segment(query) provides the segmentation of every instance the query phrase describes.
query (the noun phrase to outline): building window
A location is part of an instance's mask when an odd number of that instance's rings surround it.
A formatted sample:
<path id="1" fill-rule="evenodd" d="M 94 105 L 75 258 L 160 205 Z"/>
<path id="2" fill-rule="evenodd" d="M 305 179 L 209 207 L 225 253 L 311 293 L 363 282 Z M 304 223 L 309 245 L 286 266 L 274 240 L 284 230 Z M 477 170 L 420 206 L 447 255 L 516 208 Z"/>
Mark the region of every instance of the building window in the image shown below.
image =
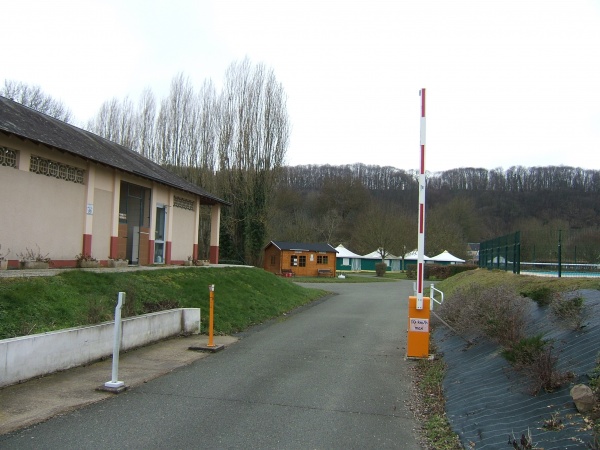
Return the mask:
<path id="1" fill-rule="evenodd" d="M 294 267 L 297 266 L 298 266 L 298 259 L 297 255 L 292 255 L 291 258 L 290 265 Z"/>
<path id="2" fill-rule="evenodd" d="M 299 257 L 299 267 L 306 267 L 306 256 L 302 255 L 300 256 Z"/>
<path id="3" fill-rule="evenodd" d="M 17 151 L 15 150 L 4 147 L 0 147 L 0 166 L 5 166 L 15 168 L 17 168 Z"/>
<path id="4" fill-rule="evenodd" d="M 273 267 L 274 266 L 276 262 L 276 258 L 275 255 L 271 255 L 270 258 L 270 263 Z"/>
<path id="5" fill-rule="evenodd" d="M 30 172 L 80 184 L 84 184 L 83 177 L 84 179 L 84 172 L 82 169 L 36 156 L 31 156 L 30 163 Z"/>
<path id="6" fill-rule="evenodd" d="M 318 255 L 317 258 L 317 264 L 323 264 L 327 265 L 328 263 L 328 256 L 326 255 Z"/>
<path id="7" fill-rule="evenodd" d="M 192 211 L 194 211 L 194 204 L 195 204 L 194 200 L 190 200 L 182 197 L 174 196 L 174 205 L 172 206 Z"/>
<path id="8" fill-rule="evenodd" d="M 343 260 L 342 265 L 347 266 L 351 265 L 350 264 L 350 262 L 349 258 L 343 258 Z"/>

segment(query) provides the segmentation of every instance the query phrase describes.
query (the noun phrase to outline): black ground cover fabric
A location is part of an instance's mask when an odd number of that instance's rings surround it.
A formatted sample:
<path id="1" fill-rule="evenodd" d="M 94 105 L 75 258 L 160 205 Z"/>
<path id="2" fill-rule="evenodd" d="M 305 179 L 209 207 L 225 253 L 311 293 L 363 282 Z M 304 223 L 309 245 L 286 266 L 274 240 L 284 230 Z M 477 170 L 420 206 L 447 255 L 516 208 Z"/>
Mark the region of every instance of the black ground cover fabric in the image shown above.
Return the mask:
<path id="1" fill-rule="evenodd" d="M 548 393 L 543 391 L 533 396 L 531 382 L 524 374 L 516 372 L 500 353 L 501 348 L 482 337 L 467 337 L 474 340 L 474 345 L 469 345 L 465 340 L 439 323 L 434 326 L 433 337 L 437 353 L 441 354 L 447 367 L 444 383 L 447 416 L 451 426 L 459 436 L 464 447 L 468 449 L 496 449 L 509 448 L 509 436 L 519 440 L 522 434 L 530 433 L 535 447 L 546 450 L 559 449 L 586 449 L 593 436 L 574 406 L 569 391 L 574 384 L 589 382 L 589 375 L 595 366 L 600 347 L 600 290 L 582 290 L 568 295 L 578 295 L 584 298 L 583 327 L 578 330 L 566 327 L 550 313 L 549 307 L 539 307 L 534 301 L 530 302 L 529 320 L 526 332 L 527 336 L 534 336 L 540 333 L 553 342 L 553 354 L 559 357 L 557 370 L 574 372 L 574 379 L 555 392 Z M 563 429 L 553 430 L 543 427 L 553 419 L 562 421 Z"/>

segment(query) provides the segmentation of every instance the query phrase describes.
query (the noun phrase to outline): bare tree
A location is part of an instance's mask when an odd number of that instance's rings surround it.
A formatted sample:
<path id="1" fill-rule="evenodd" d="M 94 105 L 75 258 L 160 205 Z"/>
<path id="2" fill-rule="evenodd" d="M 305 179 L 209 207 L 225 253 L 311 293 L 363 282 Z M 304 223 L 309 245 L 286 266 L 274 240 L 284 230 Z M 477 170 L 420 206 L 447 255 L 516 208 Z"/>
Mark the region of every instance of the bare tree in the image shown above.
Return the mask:
<path id="1" fill-rule="evenodd" d="M 277 171 L 281 167 L 288 144 L 290 129 L 286 106 L 286 96 L 281 84 L 277 82 L 273 71 L 268 69 L 263 65 L 252 66 L 249 60 L 245 60 L 239 63 L 233 63 L 227 70 L 225 83 L 220 99 L 218 158 L 219 170 L 219 188 L 223 195 L 234 204 L 224 216 L 223 224 L 231 239 L 231 248 L 237 257 L 251 264 L 258 264 L 262 256 L 261 251 L 266 239 L 268 204 L 277 179 Z"/>
<path id="2" fill-rule="evenodd" d="M 119 144 L 133 150 L 139 150 L 139 141 L 137 137 L 137 120 L 136 113 L 132 101 L 126 96 L 121 102 L 116 97 L 103 103 L 95 117 L 88 122 L 87 129 L 111 141 Z"/>
<path id="3" fill-rule="evenodd" d="M 95 117 L 88 122 L 87 129 L 98 135 L 114 142 L 117 142 L 119 134 L 120 110 L 120 105 L 117 98 L 112 98 L 112 99 L 104 102 L 101 106 Z"/>
<path id="4" fill-rule="evenodd" d="M 188 127 L 193 116 L 193 102 L 194 92 L 189 78 L 180 73 L 173 78 L 171 85 L 169 96 L 161 102 L 157 126 L 157 138 L 158 150 L 160 154 L 160 162 L 163 164 L 169 164 L 177 167 L 181 167 L 186 159 L 186 154 L 189 150 L 186 146 L 186 137 Z"/>
<path id="5" fill-rule="evenodd" d="M 434 208 L 427 212 L 425 239 L 425 253 L 429 255 L 436 255 L 446 250 L 458 257 L 462 258 L 466 258 L 466 239 L 462 228 L 460 224 L 447 216 L 445 208 Z"/>
<path id="6" fill-rule="evenodd" d="M 381 257 L 382 261 L 390 254 L 397 253 L 406 249 L 406 240 L 401 238 L 405 236 L 408 240 L 409 232 L 414 231 L 414 239 L 416 242 L 416 226 L 411 229 L 402 228 L 407 225 L 404 220 L 405 216 L 402 212 L 392 207 L 388 204 L 372 203 L 369 207 L 364 210 L 357 221 L 355 229 L 355 237 L 361 244 L 360 250 L 365 253 L 375 249 Z"/>
<path id="7" fill-rule="evenodd" d="M 152 160 L 156 161 L 155 142 L 156 103 L 155 97 L 150 88 L 146 88 L 142 93 L 139 101 L 136 125 L 136 132 L 139 141 L 137 147 L 140 154 Z"/>
<path id="8" fill-rule="evenodd" d="M 217 93 L 214 85 L 211 80 L 206 80 L 203 84 L 198 95 L 197 104 L 199 111 L 196 136 L 199 140 L 194 146 L 195 150 L 190 159 L 190 165 L 194 165 L 201 168 L 201 178 L 197 181 L 210 191 L 216 189 L 215 177 L 218 142 L 219 111 Z"/>
<path id="9" fill-rule="evenodd" d="M 0 95 L 10 99 L 43 113 L 65 122 L 70 123 L 72 118 L 72 113 L 61 101 L 53 99 L 50 95 L 45 94 L 38 85 L 30 86 L 24 83 L 11 80 L 5 80 L 4 85 L 0 90 Z"/>

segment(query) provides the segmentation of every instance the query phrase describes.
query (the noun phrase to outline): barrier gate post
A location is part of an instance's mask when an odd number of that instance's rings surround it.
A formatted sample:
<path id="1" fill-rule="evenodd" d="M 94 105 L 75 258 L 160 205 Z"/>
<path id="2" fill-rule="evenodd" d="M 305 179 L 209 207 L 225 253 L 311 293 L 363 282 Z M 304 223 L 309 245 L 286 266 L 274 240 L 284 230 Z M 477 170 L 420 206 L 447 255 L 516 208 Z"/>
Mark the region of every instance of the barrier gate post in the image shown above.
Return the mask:
<path id="1" fill-rule="evenodd" d="M 425 98 L 426 90 L 422 89 L 419 93 L 421 100 L 420 135 L 420 161 L 419 184 L 419 205 L 418 228 L 418 250 L 416 292 L 416 296 L 409 296 L 408 319 L 407 358 L 429 358 L 429 334 L 430 313 L 431 303 L 430 298 L 423 298 L 424 282 L 424 274 L 425 270 L 424 263 L 425 237 L 425 192 L 426 188 L 425 169 L 426 122 L 425 115 Z"/>

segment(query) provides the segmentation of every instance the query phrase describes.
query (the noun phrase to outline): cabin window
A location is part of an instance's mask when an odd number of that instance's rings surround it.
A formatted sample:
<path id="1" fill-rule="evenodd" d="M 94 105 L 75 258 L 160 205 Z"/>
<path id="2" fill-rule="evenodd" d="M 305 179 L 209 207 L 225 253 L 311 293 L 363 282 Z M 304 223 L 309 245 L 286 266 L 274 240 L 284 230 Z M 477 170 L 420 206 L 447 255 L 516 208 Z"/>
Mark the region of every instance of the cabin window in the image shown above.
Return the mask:
<path id="1" fill-rule="evenodd" d="M 350 265 L 350 261 L 349 258 L 343 258 L 343 260 L 342 264 L 345 266 L 346 266 Z"/>
<path id="2" fill-rule="evenodd" d="M 270 263 L 273 267 L 275 265 L 276 259 L 275 255 L 271 255 L 270 258 Z"/>
<path id="3" fill-rule="evenodd" d="M 318 255 L 317 258 L 317 264 L 323 264 L 327 265 L 328 263 L 328 256 L 326 255 Z"/>
<path id="4" fill-rule="evenodd" d="M 306 256 L 299 256 L 299 267 L 306 267 Z"/>
<path id="5" fill-rule="evenodd" d="M 298 259 L 297 255 L 292 255 L 290 265 L 294 267 L 294 266 L 298 266 Z"/>

